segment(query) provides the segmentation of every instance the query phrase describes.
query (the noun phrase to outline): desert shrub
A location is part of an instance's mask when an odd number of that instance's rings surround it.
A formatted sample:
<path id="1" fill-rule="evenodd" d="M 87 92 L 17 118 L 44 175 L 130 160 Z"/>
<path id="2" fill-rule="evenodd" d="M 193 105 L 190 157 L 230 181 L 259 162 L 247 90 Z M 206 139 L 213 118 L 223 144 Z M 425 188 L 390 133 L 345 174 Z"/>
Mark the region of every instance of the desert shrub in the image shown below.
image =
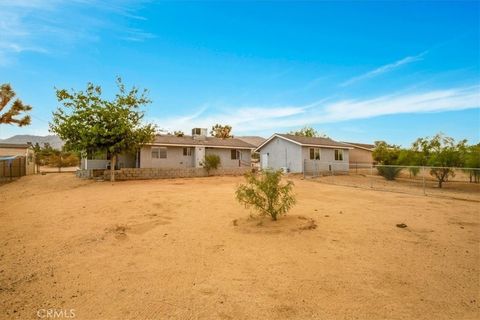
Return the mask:
<path id="1" fill-rule="evenodd" d="M 403 168 L 390 166 L 385 166 L 379 165 L 378 167 L 377 165 L 377 170 L 379 174 L 379 175 L 383 176 L 386 180 L 395 180 L 396 178 L 400 173 L 402 169 Z"/>
<path id="2" fill-rule="evenodd" d="M 416 177 L 420 171 L 420 167 L 411 167 L 407 170 L 409 170 L 411 176 Z"/>
<path id="3" fill-rule="evenodd" d="M 392 167 L 392 165 L 396 165 L 398 164 L 401 151 L 400 147 L 396 145 L 390 145 L 383 141 L 375 141 L 375 148 L 372 154 L 374 160 L 380 164 L 377 168 L 378 173 L 382 176 L 387 180 L 394 180 L 400 174 L 401 168 L 396 167 Z"/>
<path id="4" fill-rule="evenodd" d="M 202 164 L 205 169 L 207 172 L 207 174 L 210 174 L 210 171 L 214 169 L 217 169 L 220 164 L 221 161 L 219 156 L 214 154 L 209 154 L 211 155 L 206 155 L 203 163 Z"/>
<path id="5" fill-rule="evenodd" d="M 480 183 L 480 144 L 478 144 L 468 147 L 466 154 L 465 162 L 465 166 L 473 169 L 468 169 L 464 171 L 468 173 L 469 173 L 470 178 L 470 182 Z"/>
<path id="6" fill-rule="evenodd" d="M 294 185 L 292 181 L 288 181 L 283 184 L 281 183 L 282 177 L 281 171 L 275 171 L 267 170 L 257 174 L 251 173 L 245 174 L 246 183 L 239 186 L 236 191 L 236 196 L 237 200 L 248 208 L 251 207 L 258 211 L 261 216 L 268 215 L 273 219 L 271 220 L 277 220 L 278 215 L 286 214 L 288 211 L 296 202 L 295 197 L 292 191 Z"/>

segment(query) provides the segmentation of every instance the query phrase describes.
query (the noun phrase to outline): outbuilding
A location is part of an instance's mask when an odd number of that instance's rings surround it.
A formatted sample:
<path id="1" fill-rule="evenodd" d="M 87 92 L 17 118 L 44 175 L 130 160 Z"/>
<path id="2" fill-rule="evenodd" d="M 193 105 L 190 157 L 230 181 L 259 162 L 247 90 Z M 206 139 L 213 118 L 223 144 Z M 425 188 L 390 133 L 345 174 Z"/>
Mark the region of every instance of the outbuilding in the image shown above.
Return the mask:
<path id="1" fill-rule="evenodd" d="M 353 148 L 341 142 L 335 141 L 329 138 L 296 136 L 294 135 L 275 133 L 263 143 L 254 150 L 260 154 L 260 163 L 261 169 L 267 169 L 282 170 L 286 172 L 299 173 L 303 173 L 306 171 L 315 171 L 316 173 L 329 172 L 349 172 L 349 151 Z"/>

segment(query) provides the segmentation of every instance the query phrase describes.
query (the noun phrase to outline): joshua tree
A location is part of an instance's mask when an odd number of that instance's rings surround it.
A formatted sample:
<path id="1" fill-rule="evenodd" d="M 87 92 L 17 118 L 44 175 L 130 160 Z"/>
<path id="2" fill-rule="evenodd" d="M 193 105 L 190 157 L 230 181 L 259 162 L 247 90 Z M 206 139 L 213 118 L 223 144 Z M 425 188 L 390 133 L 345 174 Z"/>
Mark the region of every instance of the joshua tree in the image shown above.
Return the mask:
<path id="1" fill-rule="evenodd" d="M 23 103 L 19 98 L 12 100 L 15 98 L 16 94 L 11 87 L 10 84 L 2 84 L 0 87 L 0 124 L 14 124 L 20 127 L 24 126 L 29 125 L 31 121 L 30 116 L 26 115 L 21 116 L 21 114 L 30 111 L 32 107 Z M 9 108 L 6 107 L 13 100 Z"/>
<path id="2" fill-rule="evenodd" d="M 232 127 L 228 125 L 221 126 L 223 125 L 217 124 L 213 126 L 211 131 L 210 134 L 215 137 L 225 139 L 234 137 L 231 135 Z"/>

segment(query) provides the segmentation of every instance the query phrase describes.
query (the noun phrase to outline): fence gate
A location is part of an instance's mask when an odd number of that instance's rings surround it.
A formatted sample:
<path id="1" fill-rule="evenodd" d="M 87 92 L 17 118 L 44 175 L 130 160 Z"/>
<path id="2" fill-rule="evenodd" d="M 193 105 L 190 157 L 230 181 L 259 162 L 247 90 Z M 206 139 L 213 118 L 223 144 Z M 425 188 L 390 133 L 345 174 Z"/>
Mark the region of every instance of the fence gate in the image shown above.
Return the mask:
<path id="1" fill-rule="evenodd" d="M 0 157 L 0 182 L 12 180 L 26 175 L 26 158 L 23 156 L 12 156 L 10 157 Z"/>

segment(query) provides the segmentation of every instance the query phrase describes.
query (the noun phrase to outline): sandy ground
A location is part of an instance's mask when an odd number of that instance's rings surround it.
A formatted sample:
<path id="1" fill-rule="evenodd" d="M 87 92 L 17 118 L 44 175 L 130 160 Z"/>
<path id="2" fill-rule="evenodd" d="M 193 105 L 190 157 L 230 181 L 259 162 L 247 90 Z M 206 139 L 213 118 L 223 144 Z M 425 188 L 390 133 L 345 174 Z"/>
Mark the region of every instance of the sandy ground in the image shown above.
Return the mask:
<path id="1" fill-rule="evenodd" d="M 373 189 L 376 191 L 389 191 L 417 195 L 424 195 L 424 193 L 429 196 L 465 200 L 471 200 L 480 202 L 480 183 L 470 183 L 468 179 L 461 181 L 457 180 L 445 182 L 440 189 L 436 180 L 430 179 L 423 181 L 421 177 L 414 178 L 402 177 L 398 178 L 394 181 L 388 181 L 383 177 L 376 175 L 360 175 L 351 174 L 345 175 L 325 176 L 310 178 L 312 181 L 337 185 L 355 187 L 367 189 Z"/>
<path id="2" fill-rule="evenodd" d="M 69 174 L 49 174 L 26 177 L 0 187 L 0 319 L 39 319 L 37 312 L 46 309 L 74 311 L 75 319 L 478 319 L 480 315 L 480 233 L 479 202 L 374 191 L 319 183 L 295 178 L 298 203 L 287 216 L 277 222 L 248 220 L 249 211 L 234 201 L 234 190 L 241 177 L 219 177 L 175 180 L 135 181 L 117 183 L 82 181 Z M 404 222 L 408 228 L 395 227 Z"/>

